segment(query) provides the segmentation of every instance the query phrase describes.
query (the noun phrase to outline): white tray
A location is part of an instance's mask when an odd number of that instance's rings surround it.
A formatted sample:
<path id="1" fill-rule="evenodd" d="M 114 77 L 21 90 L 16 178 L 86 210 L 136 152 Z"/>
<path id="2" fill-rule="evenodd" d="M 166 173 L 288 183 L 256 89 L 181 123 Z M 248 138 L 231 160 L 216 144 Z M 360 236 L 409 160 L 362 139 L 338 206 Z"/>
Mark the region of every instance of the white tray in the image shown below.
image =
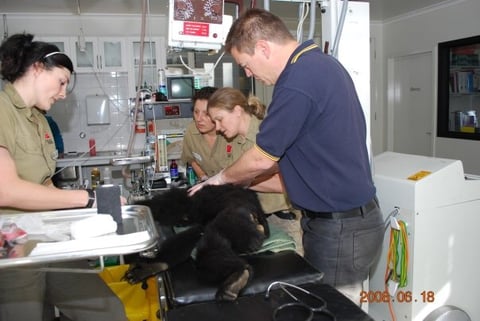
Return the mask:
<path id="1" fill-rule="evenodd" d="M 0 268 L 9 268 L 13 267 L 64 261 L 73 261 L 78 259 L 105 256 L 112 256 L 140 252 L 144 251 L 156 245 L 158 236 L 149 207 L 138 205 L 122 206 L 122 215 L 123 223 L 118 232 L 113 234 L 86 239 L 74 240 L 55 242 L 41 242 L 46 236 L 38 235 L 29 235 L 29 241 L 38 241 L 35 247 L 27 256 L 14 258 L 4 258 L 0 259 Z M 68 224 L 97 214 L 96 209 L 81 209 L 77 210 L 68 210 L 32 213 L 27 214 L 40 215 L 45 228 L 52 227 L 56 227 L 63 224 Z M 13 215 L 2 215 L 3 219 Z"/>

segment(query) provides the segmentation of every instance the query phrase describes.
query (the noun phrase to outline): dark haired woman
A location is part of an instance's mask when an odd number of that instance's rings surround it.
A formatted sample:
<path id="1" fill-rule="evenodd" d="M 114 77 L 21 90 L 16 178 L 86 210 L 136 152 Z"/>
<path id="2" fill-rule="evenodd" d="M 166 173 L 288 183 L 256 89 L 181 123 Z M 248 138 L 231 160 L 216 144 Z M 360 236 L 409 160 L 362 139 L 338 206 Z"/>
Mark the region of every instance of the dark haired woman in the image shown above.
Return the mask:
<path id="1" fill-rule="evenodd" d="M 94 203 L 86 190 L 67 190 L 55 189 L 50 179 L 55 170 L 57 154 L 52 133 L 44 115 L 56 101 L 66 98 L 66 89 L 73 71 L 73 65 L 69 57 L 58 50 L 56 46 L 45 42 L 33 41 L 33 35 L 19 34 L 12 36 L 3 42 L 0 48 L 1 76 L 6 82 L 0 94 L 0 111 L 2 115 L 0 119 L 0 178 L 0 213 L 86 207 Z"/>
<path id="2" fill-rule="evenodd" d="M 0 214 L 9 213 L 85 207 L 92 207 L 95 202 L 95 194 L 84 190 L 64 190 L 53 187 L 51 178 L 55 170 L 57 155 L 53 136 L 48 123 L 44 115 L 55 102 L 66 97 L 67 86 L 73 73 L 73 65 L 69 57 L 52 44 L 33 40 L 33 34 L 16 34 L 5 40 L 0 47 L 0 72 L 2 79 L 6 81 L 0 95 Z M 72 320 L 126 320 L 123 307 L 120 301 L 96 274 L 78 273 L 48 273 L 32 270 L 19 270 L 2 270 L 0 276 L 0 320 L 52 320 L 53 305 L 59 308 L 65 317 Z M 73 262 L 76 267 L 85 262 Z"/>

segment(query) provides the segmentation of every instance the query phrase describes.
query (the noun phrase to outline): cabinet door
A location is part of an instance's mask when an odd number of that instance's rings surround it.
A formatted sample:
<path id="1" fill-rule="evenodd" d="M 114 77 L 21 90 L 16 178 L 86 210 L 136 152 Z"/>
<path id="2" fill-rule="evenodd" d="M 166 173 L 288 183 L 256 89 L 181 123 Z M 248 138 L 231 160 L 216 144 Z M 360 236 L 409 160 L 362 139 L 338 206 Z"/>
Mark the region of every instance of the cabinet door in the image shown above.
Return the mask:
<path id="1" fill-rule="evenodd" d="M 123 39 L 119 38 L 99 38 L 99 47 L 100 51 L 99 56 L 100 69 L 104 71 L 113 71 L 118 72 L 127 70 L 126 63 L 126 56 L 125 43 Z"/>
<path id="2" fill-rule="evenodd" d="M 141 42 L 136 39 L 130 39 L 129 42 L 129 76 L 130 96 L 134 97 L 138 87 L 146 86 L 156 92 L 158 85 L 158 69 L 165 68 L 166 62 L 166 52 L 165 39 L 163 38 L 157 37 L 150 40 L 145 40 L 143 48 L 143 61 L 142 78 L 140 82 L 139 78 L 140 74 L 141 52 Z"/>
<path id="3" fill-rule="evenodd" d="M 97 46 L 97 38 L 87 38 L 73 37 L 71 43 L 73 54 L 72 59 L 74 64 L 75 72 L 93 72 L 99 70 L 99 63 L 97 55 L 98 51 Z"/>
<path id="4" fill-rule="evenodd" d="M 119 38 L 94 38 L 85 37 L 83 40 L 75 36 L 70 43 L 73 49 L 73 59 L 75 68 L 77 72 L 118 72 L 127 70 L 126 64 L 125 43 L 123 39 Z"/>

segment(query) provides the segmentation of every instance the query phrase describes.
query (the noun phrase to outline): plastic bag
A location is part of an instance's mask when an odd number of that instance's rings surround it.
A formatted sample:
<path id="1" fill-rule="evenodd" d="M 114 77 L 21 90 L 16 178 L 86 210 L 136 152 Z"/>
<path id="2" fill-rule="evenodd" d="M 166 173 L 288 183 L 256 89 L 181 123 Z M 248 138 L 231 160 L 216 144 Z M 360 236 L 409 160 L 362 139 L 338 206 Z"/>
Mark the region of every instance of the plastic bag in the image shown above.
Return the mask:
<path id="1" fill-rule="evenodd" d="M 124 305 L 126 314 L 129 320 L 130 321 L 158 321 L 157 312 L 160 308 L 158 298 L 158 291 L 156 278 L 152 277 L 147 280 L 148 287 L 144 290 L 141 283 L 131 285 L 126 281 L 121 280 L 125 273 L 128 269 L 130 265 L 119 265 L 117 266 L 106 267 L 100 274 L 100 276 L 105 282 L 120 299 Z"/>

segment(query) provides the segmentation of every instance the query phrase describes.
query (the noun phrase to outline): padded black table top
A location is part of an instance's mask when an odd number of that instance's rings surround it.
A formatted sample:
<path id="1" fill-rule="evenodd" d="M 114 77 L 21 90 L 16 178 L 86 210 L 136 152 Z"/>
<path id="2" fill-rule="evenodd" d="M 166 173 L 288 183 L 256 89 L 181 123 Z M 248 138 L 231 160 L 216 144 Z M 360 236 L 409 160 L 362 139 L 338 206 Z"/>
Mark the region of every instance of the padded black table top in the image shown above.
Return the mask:
<path id="1" fill-rule="evenodd" d="M 273 312 L 279 305 L 294 301 L 277 287 L 272 291 L 269 299 L 266 299 L 264 294 L 259 294 L 252 296 L 242 296 L 234 302 L 214 302 L 194 304 L 167 311 L 166 321 L 200 321 L 204 320 L 215 321 L 266 321 L 273 320 Z M 327 304 L 327 309 L 336 317 L 336 321 L 373 321 L 375 320 L 333 287 L 323 284 L 311 284 L 301 287 L 307 290 L 314 293 L 325 300 Z M 315 313 L 313 320 L 320 321 L 333 319 L 329 316 L 319 313 Z M 296 316 L 289 318 L 289 321 L 296 321 Z M 299 320 L 306 320 L 298 314 Z"/>

